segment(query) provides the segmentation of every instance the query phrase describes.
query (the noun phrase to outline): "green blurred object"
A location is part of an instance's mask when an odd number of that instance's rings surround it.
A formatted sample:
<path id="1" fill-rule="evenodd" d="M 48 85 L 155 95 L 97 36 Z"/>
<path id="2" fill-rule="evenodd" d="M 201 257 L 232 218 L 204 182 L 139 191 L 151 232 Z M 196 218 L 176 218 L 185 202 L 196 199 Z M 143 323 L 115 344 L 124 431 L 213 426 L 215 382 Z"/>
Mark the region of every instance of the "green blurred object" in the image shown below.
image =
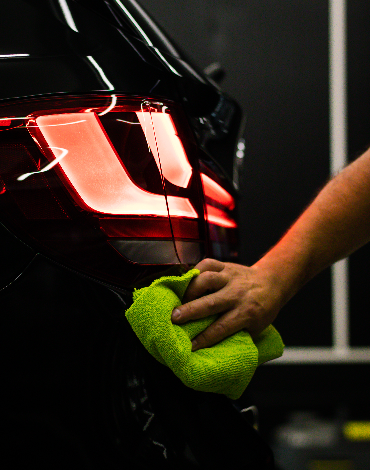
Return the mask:
<path id="1" fill-rule="evenodd" d="M 181 305 L 181 300 L 190 281 L 199 274 L 199 270 L 193 269 L 182 276 L 168 276 L 157 279 L 149 286 L 134 291 L 132 305 L 126 312 L 126 317 L 137 336 L 148 351 L 161 363 L 168 366 L 185 385 L 199 391 L 211 392 L 224 394 L 233 400 L 240 397 L 249 383 L 258 365 L 281 356 L 285 345 L 276 329 L 271 325 L 262 332 L 254 343 L 247 331 L 241 331 L 225 339 L 214 346 L 192 352 L 191 340 L 210 325 L 218 316 L 213 316 L 189 322 L 183 325 L 174 325 L 171 320 L 171 316 L 173 309 Z"/>

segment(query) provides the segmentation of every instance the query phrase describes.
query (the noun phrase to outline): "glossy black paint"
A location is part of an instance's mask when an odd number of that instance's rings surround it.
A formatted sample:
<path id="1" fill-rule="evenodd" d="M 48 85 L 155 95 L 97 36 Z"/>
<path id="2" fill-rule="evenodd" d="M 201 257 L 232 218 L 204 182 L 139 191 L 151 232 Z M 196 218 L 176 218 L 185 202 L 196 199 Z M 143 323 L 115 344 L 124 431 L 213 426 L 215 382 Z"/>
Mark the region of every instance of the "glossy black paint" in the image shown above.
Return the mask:
<path id="1" fill-rule="evenodd" d="M 223 469 L 229 465 L 239 469 L 273 469 L 273 458 L 270 450 L 250 424 L 225 397 L 193 391 L 187 388 L 165 367 L 158 363 L 147 353 L 130 328 L 123 313 L 131 301 L 130 293 L 116 292 L 59 266 L 37 254 L 13 283 L 1 291 L 1 341 L 4 351 L 2 376 L 4 396 L 2 401 L 3 461 L 3 468 L 18 468 L 31 462 L 41 468 L 65 468 L 69 466 L 89 469 L 116 468 L 127 465 L 131 468 L 206 469 Z"/>
<path id="2" fill-rule="evenodd" d="M 61 20 L 61 8 L 57 17 L 58 2 L 17 0 L 4 6 L 2 14 L 10 28 L 2 33 L 1 54 L 30 54 L 26 57 L 2 59 L 1 67 L 4 86 L 1 91 L 1 99 L 51 93 L 86 93 L 90 91 L 120 91 L 130 94 L 148 93 L 164 77 L 165 69 L 158 58 L 136 38 L 127 39 L 119 29 L 102 20 L 99 16 L 73 2 L 69 2 L 80 15 L 80 21 L 75 20 L 82 32 L 76 32 Z M 89 60 L 89 56 L 94 58 L 104 72 L 106 81 L 100 76 L 98 71 Z M 167 80 L 165 84 L 166 94 L 173 98 L 178 98 L 172 89 L 171 81 Z M 126 73 L 129 66 L 131 73 Z"/>
<path id="3" fill-rule="evenodd" d="M 273 469 L 273 458 L 271 452 L 248 421 L 244 420 L 235 406 L 224 397 L 196 392 L 184 387 L 173 374 L 149 355 L 134 335 L 123 315 L 131 300 L 131 292 L 109 286 L 59 265 L 16 237 L 0 224 L 1 250 L 0 299 L 1 303 L 1 342 L 4 349 L 2 378 L 4 397 L 1 404 L 3 448 L 1 468 L 80 469 L 224 469 Z M 122 1 L 130 14 L 125 16 L 114 1 L 67 1 L 78 32 L 69 26 L 58 0 L 14 0 L 3 4 L 0 49 L 0 98 L 3 102 L 24 97 L 71 94 L 86 94 L 102 91 L 169 99 L 182 103 L 207 163 L 224 179 L 218 163 L 230 164 L 240 121 L 240 111 L 237 105 L 204 77 L 162 36 L 143 12 L 128 1 Z M 133 26 L 130 15 L 136 18 L 145 34 Z M 10 54 L 30 54 L 23 57 Z"/>
<path id="4" fill-rule="evenodd" d="M 186 58 L 160 31 L 146 15 L 128 0 L 122 2 L 132 15 L 133 20 L 129 20 L 114 0 L 88 2 L 83 0 L 70 0 L 68 4 L 77 32 L 68 24 L 58 0 L 15 0 L 2 5 L 2 23 L 0 47 L 0 68 L 1 78 L 0 100 L 39 95 L 67 93 L 72 94 L 106 91 L 125 93 L 131 95 L 170 99 L 182 103 L 201 145 L 209 153 L 225 167 L 231 178 L 234 147 L 241 120 L 240 108 Z M 103 73 L 104 79 L 89 58 L 93 59 Z M 133 21 L 140 21 L 140 34 Z M 14 54 L 29 54 L 26 56 L 14 56 Z"/>
<path id="5" fill-rule="evenodd" d="M 148 354 L 132 332 L 123 315 L 123 311 L 130 301 L 130 296 L 120 295 L 106 288 L 74 274 L 37 255 L 17 280 L 2 293 L 1 341 L 5 354 L 2 374 L 3 388 L 2 430 L 5 440 L 3 468 L 19 468 L 32 462 L 40 468 L 75 468 L 98 469 L 129 465 L 129 468 L 225 468 L 229 463 L 235 468 L 271 468 L 272 458 L 271 453 L 255 431 L 224 397 L 196 392 L 186 388 L 168 369 L 158 363 Z"/>

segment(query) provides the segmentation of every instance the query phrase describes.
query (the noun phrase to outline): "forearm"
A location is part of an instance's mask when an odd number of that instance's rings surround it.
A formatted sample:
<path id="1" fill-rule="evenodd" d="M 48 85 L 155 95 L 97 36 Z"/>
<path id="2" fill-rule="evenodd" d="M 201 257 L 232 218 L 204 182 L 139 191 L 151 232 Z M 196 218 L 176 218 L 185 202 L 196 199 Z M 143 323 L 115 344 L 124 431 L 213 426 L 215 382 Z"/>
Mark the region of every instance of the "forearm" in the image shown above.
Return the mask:
<path id="1" fill-rule="evenodd" d="M 270 250 L 255 266 L 259 269 L 274 273 L 277 283 L 281 289 L 284 303 L 290 299 L 306 282 L 332 263 L 347 256 L 370 240 L 370 149 L 358 159 L 346 168 L 326 185 L 313 202 L 275 247 Z"/>
<path id="2" fill-rule="evenodd" d="M 329 265 L 346 256 L 370 240 L 370 149 L 328 183 L 297 221 L 277 244 L 253 266 L 248 267 L 231 263 L 224 263 L 214 260 L 203 260 L 196 266 L 200 271 L 200 275 L 191 282 L 185 296 L 184 304 L 175 310 L 172 318 L 175 323 L 181 323 L 215 314 L 221 314 L 217 320 L 195 339 L 194 350 L 209 346 L 242 329 L 246 329 L 254 338 L 274 321 L 280 310 L 297 291 L 309 280 Z"/>

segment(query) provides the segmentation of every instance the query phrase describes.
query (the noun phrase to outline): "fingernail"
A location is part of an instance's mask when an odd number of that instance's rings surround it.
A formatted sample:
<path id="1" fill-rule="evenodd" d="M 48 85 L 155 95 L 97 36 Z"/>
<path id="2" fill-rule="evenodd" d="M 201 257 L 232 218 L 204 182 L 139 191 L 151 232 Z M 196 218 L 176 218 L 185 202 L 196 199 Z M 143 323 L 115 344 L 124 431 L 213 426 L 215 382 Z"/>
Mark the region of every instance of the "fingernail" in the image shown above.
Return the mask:
<path id="1" fill-rule="evenodd" d="M 172 318 L 173 320 L 177 320 L 180 319 L 181 315 L 181 314 L 180 310 L 176 308 L 176 309 L 173 310 L 172 314 Z"/>
<path id="2" fill-rule="evenodd" d="M 194 351 L 197 347 L 198 343 L 197 340 L 193 339 L 191 343 L 192 343 L 192 351 Z"/>

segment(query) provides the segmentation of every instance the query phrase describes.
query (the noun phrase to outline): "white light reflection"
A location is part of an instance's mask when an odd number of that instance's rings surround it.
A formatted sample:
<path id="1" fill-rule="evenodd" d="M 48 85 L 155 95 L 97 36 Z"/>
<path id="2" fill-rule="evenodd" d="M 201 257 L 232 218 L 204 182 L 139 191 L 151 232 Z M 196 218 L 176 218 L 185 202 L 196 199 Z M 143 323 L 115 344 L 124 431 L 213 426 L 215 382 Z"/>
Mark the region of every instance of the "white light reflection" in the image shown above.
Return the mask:
<path id="1" fill-rule="evenodd" d="M 4 121 L 19 120 L 23 120 L 28 118 L 26 117 L 8 117 L 4 118 L 0 118 L 0 121 Z"/>
<path id="2" fill-rule="evenodd" d="M 145 414 L 149 415 L 148 419 L 146 423 L 143 428 L 143 431 L 146 431 L 151 422 L 155 416 L 155 414 L 149 411 L 145 410 L 143 410 Z"/>
<path id="3" fill-rule="evenodd" d="M 180 60 L 183 67 L 187 69 L 192 75 L 200 81 L 205 84 L 206 83 L 205 81 L 186 61 L 179 59 Z"/>
<path id="4" fill-rule="evenodd" d="M 121 2 L 120 0 L 116 0 L 117 5 L 118 4 L 128 17 L 135 26 L 140 33 L 148 44 L 149 46 L 153 47 L 153 44 L 150 39 L 146 34 L 141 27 L 127 9 Z"/>
<path id="5" fill-rule="evenodd" d="M 163 455 L 166 460 L 167 458 L 167 450 L 166 448 L 162 443 L 152 440 L 152 443 L 158 446 L 162 447 L 163 451 Z"/>
<path id="6" fill-rule="evenodd" d="M 149 46 L 153 48 L 153 49 L 162 60 L 169 67 L 172 72 L 181 77 L 182 75 L 165 59 L 163 55 L 154 45 L 150 39 L 135 19 L 130 13 L 126 7 L 122 4 L 120 0 L 116 0 L 116 2 L 121 8 L 125 13 L 137 29 Z"/>
<path id="7" fill-rule="evenodd" d="M 22 53 L 17 53 L 15 54 L 0 54 L 0 58 L 9 58 L 22 57 L 26 57 L 30 56 L 30 54 Z"/>
<path id="8" fill-rule="evenodd" d="M 98 72 L 100 76 L 104 82 L 108 87 L 109 90 L 114 90 L 114 88 L 113 84 L 109 81 L 101 67 L 100 67 L 92 56 L 87 56 L 87 58 L 92 64 Z"/>
<path id="9" fill-rule="evenodd" d="M 134 5 L 134 6 L 140 13 L 145 19 L 145 20 L 161 39 L 168 49 L 171 55 L 175 57 L 180 58 L 178 51 L 177 51 L 168 39 L 157 26 L 141 7 L 135 0 L 129 0 L 130 3 Z"/>
<path id="10" fill-rule="evenodd" d="M 70 28 L 76 32 L 79 32 L 75 24 L 71 13 L 67 3 L 66 0 L 58 0 L 59 2 L 60 7 L 67 23 Z"/>
<path id="11" fill-rule="evenodd" d="M 149 142 L 147 135 L 146 126 L 146 114 L 144 110 L 144 105 L 145 107 L 149 106 L 149 116 L 150 114 L 150 103 L 146 102 L 141 102 L 140 106 L 142 115 L 143 115 L 143 119 L 144 125 L 143 129 L 144 135 L 148 146 L 148 150 L 150 154 L 152 152 L 150 147 Z"/>
<path id="12" fill-rule="evenodd" d="M 70 122 L 66 123 L 56 124 L 42 125 L 44 126 L 38 125 L 34 125 L 36 126 L 31 125 L 27 125 L 27 127 L 40 127 L 38 128 L 45 127 L 55 127 L 69 125 L 84 122 L 86 122 L 86 119 L 83 120 Z"/>
<path id="13" fill-rule="evenodd" d="M 245 154 L 245 150 L 246 146 L 245 145 L 245 141 L 244 139 L 240 139 L 237 145 L 237 149 L 238 149 L 236 153 L 236 157 L 240 159 L 243 159 Z"/>
<path id="14" fill-rule="evenodd" d="M 158 49 L 154 47 L 154 50 L 157 54 L 166 64 L 170 69 L 172 72 L 181 77 L 183 76 L 166 60 L 163 55 Z"/>
<path id="15" fill-rule="evenodd" d="M 120 119 L 115 119 L 118 121 L 129 124 L 134 125 L 140 125 L 140 123 L 138 122 L 133 122 L 127 121 Z"/>
<path id="16" fill-rule="evenodd" d="M 112 109 L 116 106 L 117 100 L 117 96 L 113 94 L 114 95 L 111 95 L 112 100 L 111 103 L 108 108 L 107 108 L 102 112 L 97 114 L 100 116 L 102 116 L 106 114 Z"/>
<path id="17" fill-rule="evenodd" d="M 56 158 L 42 169 L 34 172 L 27 173 L 22 175 L 17 178 L 18 181 L 22 181 L 34 174 L 42 173 L 47 171 L 54 167 L 57 164 L 68 154 L 68 150 L 63 148 L 55 147 L 49 147 L 50 149 L 54 149 L 61 150 L 62 152 L 60 156 Z"/>

